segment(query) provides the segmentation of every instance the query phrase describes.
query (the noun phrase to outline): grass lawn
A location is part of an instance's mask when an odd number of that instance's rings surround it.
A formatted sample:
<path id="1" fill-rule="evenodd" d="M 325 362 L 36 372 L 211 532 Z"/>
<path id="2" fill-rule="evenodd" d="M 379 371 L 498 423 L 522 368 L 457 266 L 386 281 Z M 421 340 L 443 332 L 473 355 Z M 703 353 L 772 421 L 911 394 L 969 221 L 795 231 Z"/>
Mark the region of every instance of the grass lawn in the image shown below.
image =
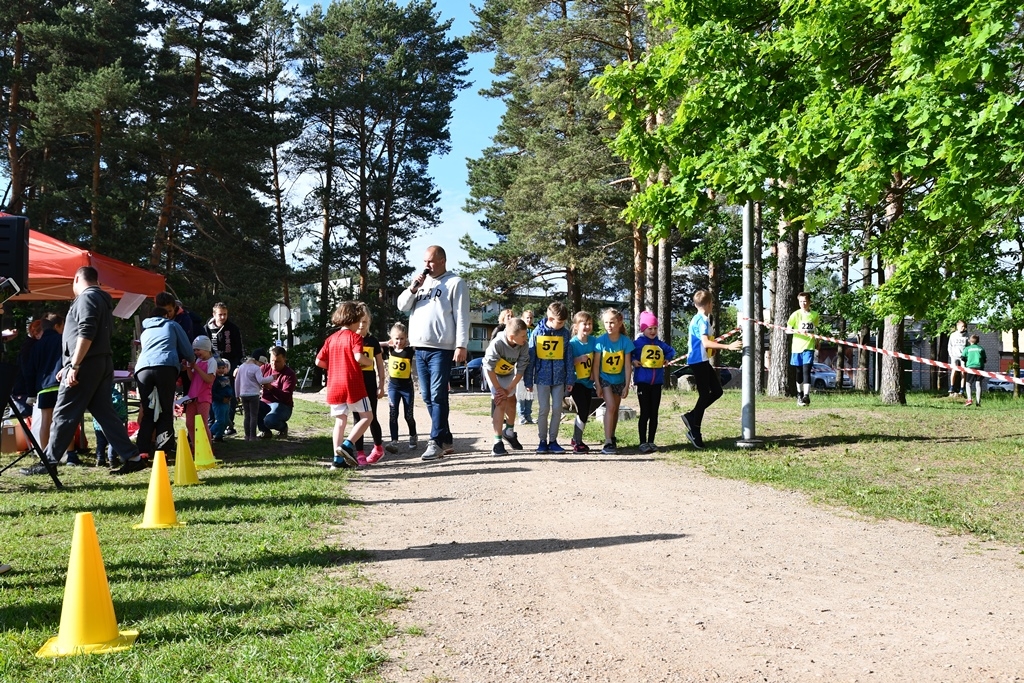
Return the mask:
<path id="1" fill-rule="evenodd" d="M 986 396 L 981 408 L 965 407 L 962 401 L 924 393 L 909 394 L 906 406 L 883 406 L 875 396 L 850 393 L 813 394 L 811 407 L 797 408 L 794 399 L 756 398 L 757 437 L 767 441 L 764 450 L 746 451 L 734 446 L 740 435 L 740 391 L 731 389 L 706 413 L 703 429 L 707 449 L 698 452 L 687 442 L 679 415 L 694 406 L 696 394 L 666 390 L 661 405 L 658 442 L 671 458 L 699 466 L 709 474 L 807 492 L 815 502 L 845 507 L 870 516 L 917 522 L 959 533 L 972 533 L 985 540 L 1001 540 L 1024 548 L 1024 402 L 1002 393 Z M 637 422 L 619 422 L 618 431 L 620 449 L 638 446 Z M 590 424 L 586 432 L 587 443 L 600 443 L 603 433 L 599 425 Z M 563 423 L 562 434 L 567 442 L 572 430 Z"/>
<path id="2" fill-rule="evenodd" d="M 57 492 L 48 477 L 23 477 L 9 472 L 0 478 L 0 559 L 16 569 L 0 579 L 0 681 L 313 681 L 349 681 L 370 677 L 385 655 L 376 647 L 394 628 L 381 617 L 401 600 L 384 586 L 372 585 L 358 575 L 354 564 L 364 557 L 329 540 L 357 502 L 345 497 L 347 473 L 327 471 L 316 464 L 330 456 L 329 419 L 323 406 L 298 401 L 291 425 L 292 440 L 248 443 L 235 438 L 218 445 L 219 468 L 200 473 L 201 485 L 173 488 L 177 517 L 188 526 L 169 530 L 132 530 L 144 512 L 150 470 L 117 478 L 95 468 L 59 468 L 66 490 Z M 135 648 L 120 653 L 37 660 L 34 652 L 58 630 L 75 513 L 93 512 L 119 627 L 141 631 Z"/>

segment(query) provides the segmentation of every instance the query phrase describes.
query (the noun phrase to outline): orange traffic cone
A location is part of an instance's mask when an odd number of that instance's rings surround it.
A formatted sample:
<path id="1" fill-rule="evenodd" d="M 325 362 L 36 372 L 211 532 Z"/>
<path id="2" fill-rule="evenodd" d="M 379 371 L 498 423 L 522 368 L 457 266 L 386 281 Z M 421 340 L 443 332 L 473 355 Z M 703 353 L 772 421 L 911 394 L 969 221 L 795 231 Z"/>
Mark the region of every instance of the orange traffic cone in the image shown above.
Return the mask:
<path id="1" fill-rule="evenodd" d="M 39 658 L 112 652 L 131 648 L 138 636 L 138 631 L 119 631 L 95 527 L 92 513 L 78 513 L 76 516 L 58 636 L 49 639 L 36 654 Z"/>
<path id="2" fill-rule="evenodd" d="M 211 446 L 203 420 L 202 415 L 195 415 L 195 465 L 196 469 L 209 469 L 217 467 L 219 461 L 214 459 Z"/>
<path id="3" fill-rule="evenodd" d="M 155 460 L 153 465 L 143 522 L 132 527 L 136 529 L 158 529 L 171 528 L 186 525 L 177 520 L 166 462 L 166 457 L 164 451 L 157 451 Z"/>
<path id="4" fill-rule="evenodd" d="M 184 485 L 191 485 L 200 483 L 187 438 L 186 430 L 182 427 L 178 433 L 177 448 L 175 466 L 175 475 L 174 484 L 179 486 Z"/>

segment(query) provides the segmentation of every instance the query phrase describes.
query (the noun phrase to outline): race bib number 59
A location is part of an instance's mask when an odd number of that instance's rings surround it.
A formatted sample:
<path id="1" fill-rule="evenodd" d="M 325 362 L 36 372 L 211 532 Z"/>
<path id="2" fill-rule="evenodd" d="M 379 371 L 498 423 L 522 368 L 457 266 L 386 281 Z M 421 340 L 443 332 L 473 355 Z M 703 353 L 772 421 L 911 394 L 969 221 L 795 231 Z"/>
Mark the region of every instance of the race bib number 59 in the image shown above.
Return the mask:
<path id="1" fill-rule="evenodd" d="M 391 378 L 398 379 L 409 379 L 411 376 L 411 362 L 409 359 L 392 356 L 389 360 L 389 372 Z"/>

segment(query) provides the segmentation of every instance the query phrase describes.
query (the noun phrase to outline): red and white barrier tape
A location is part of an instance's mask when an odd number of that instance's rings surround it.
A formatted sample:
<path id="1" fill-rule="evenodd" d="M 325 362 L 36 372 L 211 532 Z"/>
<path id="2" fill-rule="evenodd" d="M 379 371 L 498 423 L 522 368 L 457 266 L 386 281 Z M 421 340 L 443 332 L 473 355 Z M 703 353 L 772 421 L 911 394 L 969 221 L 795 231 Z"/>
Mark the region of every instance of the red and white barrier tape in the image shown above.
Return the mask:
<path id="1" fill-rule="evenodd" d="M 742 327 L 737 327 L 716 338 L 714 341 L 719 343 L 728 338 L 742 331 Z M 666 362 L 665 367 L 685 361 L 687 357 L 683 355 L 672 361 Z"/>
<path id="2" fill-rule="evenodd" d="M 889 356 L 955 371 L 959 371 L 984 377 L 1009 381 L 1018 384 L 1024 385 L 1024 377 L 1018 378 L 1008 374 L 969 368 L 962 366 L 954 366 L 948 363 L 879 348 L 821 335 L 810 333 L 800 332 L 802 335 L 872 352 L 882 353 Z M 754 323 L 765 327 L 785 330 L 790 328 L 754 319 Z M 740 320 L 748 320 L 744 316 Z"/>

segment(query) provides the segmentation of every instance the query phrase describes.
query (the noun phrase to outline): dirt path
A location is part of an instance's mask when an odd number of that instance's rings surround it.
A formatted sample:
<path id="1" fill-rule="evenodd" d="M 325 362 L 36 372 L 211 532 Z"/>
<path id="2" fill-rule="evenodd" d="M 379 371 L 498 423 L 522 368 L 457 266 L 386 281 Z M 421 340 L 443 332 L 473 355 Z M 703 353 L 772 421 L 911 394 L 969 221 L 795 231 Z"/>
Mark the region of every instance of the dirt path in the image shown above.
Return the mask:
<path id="1" fill-rule="evenodd" d="M 490 457 L 485 418 L 461 415 L 455 398 L 452 422 L 458 454 L 435 463 L 421 463 L 418 452 L 392 456 L 353 481 L 351 496 L 368 504 L 344 528 L 344 543 L 373 553 L 364 573 L 410 595 L 407 608 L 393 615 L 405 633 L 386 643 L 393 660 L 382 672 L 385 681 L 1017 681 L 1024 673 L 1024 572 L 1018 551 L 903 523 L 869 521 L 845 512 L 814 507 L 801 495 L 707 477 L 696 469 L 641 455 L 545 457 L 528 452 L 503 458 Z M 525 446 L 536 445 L 536 435 L 519 428 Z"/>

